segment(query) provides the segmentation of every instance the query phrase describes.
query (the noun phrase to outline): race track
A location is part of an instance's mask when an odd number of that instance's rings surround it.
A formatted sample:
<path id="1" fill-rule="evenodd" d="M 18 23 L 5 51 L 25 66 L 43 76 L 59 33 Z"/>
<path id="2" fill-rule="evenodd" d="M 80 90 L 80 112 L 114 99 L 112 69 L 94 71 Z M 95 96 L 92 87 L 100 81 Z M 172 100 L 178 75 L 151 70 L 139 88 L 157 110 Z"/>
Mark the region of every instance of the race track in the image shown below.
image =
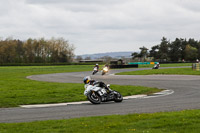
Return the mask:
<path id="1" fill-rule="evenodd" d="M 119 70 L 111 70 L 108 75 L 101 76 L 99 73 L 91 78 L 95 79 L 99 81 L 103 81 L 110 84 L 131 85 L 138 85 L 142 86 L 155 87 L 164 89 L 173 90 L 174 93 L 169 95 L 156 97 L 141 98 L 137 98 L 125 100 L 121 103 L 107 102 L 109 103 L 103 103 L 99 105 L 94 105 L 90 103 L 76 104 L 71 104 L 60 106 L 29 108 L 24 108 L 20 107 L 16 108 L 0 108 L 0 123 L 27 122 L 31 121 L 46 120 L 66 119 L 73 118 L 91 116 L 109 115 L 116 114 L 142 113 L 148 113 L 170 111 L 175 111 L 189 109 L 200 109 L 200 76 L 178 75 L 134 75 L 136 76 L 114 75 L 114 73 L 125 71 L 129 71 L 144 70 L 142 69 L 121 69 Z M 91 74 L 91 72 L 77 72 L 75 73 L 61 73 L 53 74 L 37 75 L 26 77 L 32 80 L 36 80 L 53 82 L 74 83 L 82 83 L 83 77 Z M 144 69 L 150 69 L 149 67 Z"/>

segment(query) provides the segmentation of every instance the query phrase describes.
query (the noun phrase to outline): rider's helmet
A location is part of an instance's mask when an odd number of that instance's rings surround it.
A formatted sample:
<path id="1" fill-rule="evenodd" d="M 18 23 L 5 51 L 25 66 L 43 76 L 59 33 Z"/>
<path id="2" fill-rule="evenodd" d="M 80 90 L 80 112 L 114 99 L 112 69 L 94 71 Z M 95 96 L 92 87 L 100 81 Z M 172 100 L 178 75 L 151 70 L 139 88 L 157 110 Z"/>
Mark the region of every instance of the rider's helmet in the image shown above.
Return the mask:
<path id="1" fill-rule="evenodd" d="M 91 79 L 90 76 L 86 76 L 86 78 L 85 76 L 83 80 L 84 84 L 88 84 L 89 83 Z"/>
<path id="2" fill-rule="evenodd" d="M 98 66 L 98 64 L 95 65 Z"/>

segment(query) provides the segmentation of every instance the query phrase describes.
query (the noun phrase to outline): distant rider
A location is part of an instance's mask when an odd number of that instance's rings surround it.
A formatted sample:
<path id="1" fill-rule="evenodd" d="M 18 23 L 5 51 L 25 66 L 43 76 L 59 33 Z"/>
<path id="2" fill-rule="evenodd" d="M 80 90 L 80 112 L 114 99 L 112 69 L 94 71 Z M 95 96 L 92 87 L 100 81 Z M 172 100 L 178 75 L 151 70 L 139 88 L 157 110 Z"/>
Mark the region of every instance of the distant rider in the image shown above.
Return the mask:
<path id="1" fill-rule="evenodd" d="M 96 66 L 98 72 L 99 70 L 99 65 L 97 64 L 93 67 L 95 68 Z"/>
<path id="2" fill-rule="evenodd" d="M 154 65 L 153 69 L 159 69 L 160 66 L 159 61 L 158 63 Z"/>
<path id="3" fill-rule="evenodd" d="M 160 66 L 159 61 L 156 65 L 158 69 Z"/>
<path id="4" fill-rule="evenodd" d="M 105 64 L 102 69 L 103 71 L 105 67 L 106 69 L 107 67 L 106 71 L 107 70 L 109 69 L 109 65 L 107 64 Z"/>
<path id="5" fill-rule="evenodd" d="M 103 66 L 109 68 L 109 66 L 110 65 L 106 64 Z"/>

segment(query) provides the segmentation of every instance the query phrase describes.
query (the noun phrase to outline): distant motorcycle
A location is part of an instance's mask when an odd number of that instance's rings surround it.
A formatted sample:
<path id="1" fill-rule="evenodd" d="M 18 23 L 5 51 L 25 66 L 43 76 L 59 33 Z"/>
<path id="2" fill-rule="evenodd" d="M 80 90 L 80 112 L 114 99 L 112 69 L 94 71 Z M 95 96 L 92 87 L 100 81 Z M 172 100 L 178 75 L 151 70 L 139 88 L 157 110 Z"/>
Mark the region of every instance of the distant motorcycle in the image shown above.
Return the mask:
<path id="1" fill-rule="evenodd" d="M 109 70 L 107 66 L 105 66 L 102 71 L 102 75 L 106 74 L 107 72 L 108 74 L 108 70 Z"/>
<path id="2" fill-rule="evenodd" d="M 92 74 L 93 75 L 97 73 L 98 72 L 98 68 L 96 67 L 94 67 Z"/>
<path id="3" fill-rule="evenodd" d="M 110 89 L 110 85 L 109 84 L 107 85 L 102 82 L 98 82 L 97 84 L 91 85 L 86 84 L 85 87 L 84 95 L 87 96 L 88 99 L 91 103 L 96 104 L 100 104 L 102 102 L 114 101 L 117 102 L 122 102 L 123 98 L 123 96 L 118 92 Z"/>
<path id="4" fill-rule="evenodd" d="M 152 69 L 159 69 L 160 65 L 159 62 L 157 65 L 156 63 Z"/>

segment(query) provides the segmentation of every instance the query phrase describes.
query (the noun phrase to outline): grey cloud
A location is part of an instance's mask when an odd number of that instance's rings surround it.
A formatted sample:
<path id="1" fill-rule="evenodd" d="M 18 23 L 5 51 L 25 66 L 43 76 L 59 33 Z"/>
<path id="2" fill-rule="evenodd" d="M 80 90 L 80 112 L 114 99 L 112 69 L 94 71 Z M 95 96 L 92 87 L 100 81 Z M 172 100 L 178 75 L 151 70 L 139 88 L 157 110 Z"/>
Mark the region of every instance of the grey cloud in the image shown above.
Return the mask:
<path id="1" fill-rule="evenodd" d="M 184 9 L 190 11 L 197 13 L 199 13 L 200 11 L 199 4 L 200 6 L 200 1 L 198 0 L 191 0 L 193 1 L 187 0 L 179 0 L 181 1 L 177 1 L 177 6 L 179 6 Z"/>
<path id="2" fill-rule="evenodd" d="M 59 37 L 63 37 L 76 46 L 75 54 L 99 53 L 103 51 L 109 52 L 114 51 L 131 51 L 129 50 L 138 51 L 139 47 L 143 46 L 150 47 L 159 43 L 161 38 L 164 36 L 172 40 L 177 37 L 181 37 L 186 38 L 191 37 L 199 40 L 200 22 L 200 15 L 198 6 L 200 3 L 198 0 L 189 1 L 189 0 L 114 0 L 20 0 L 16 1 L 10 0 L 2 0 L 0 7 L 0 37 L 4 37 L 12 36 L 21 39 L 26 39 L 29 37 L 35 38 L 40 37 L 51 38 L 52 36 Z"/>
<path id="3" fill-rule="evenodd" d="M 119 3 L 123 2 L 120 0 L 26 0 L 27 3 L 34 4 L 49 4 L 64 3 L 68 3 L 72 4 L 70 3 L 77 4 L 108 4 Z M 128 0 L 124 0 L 126 1 Z"/>

